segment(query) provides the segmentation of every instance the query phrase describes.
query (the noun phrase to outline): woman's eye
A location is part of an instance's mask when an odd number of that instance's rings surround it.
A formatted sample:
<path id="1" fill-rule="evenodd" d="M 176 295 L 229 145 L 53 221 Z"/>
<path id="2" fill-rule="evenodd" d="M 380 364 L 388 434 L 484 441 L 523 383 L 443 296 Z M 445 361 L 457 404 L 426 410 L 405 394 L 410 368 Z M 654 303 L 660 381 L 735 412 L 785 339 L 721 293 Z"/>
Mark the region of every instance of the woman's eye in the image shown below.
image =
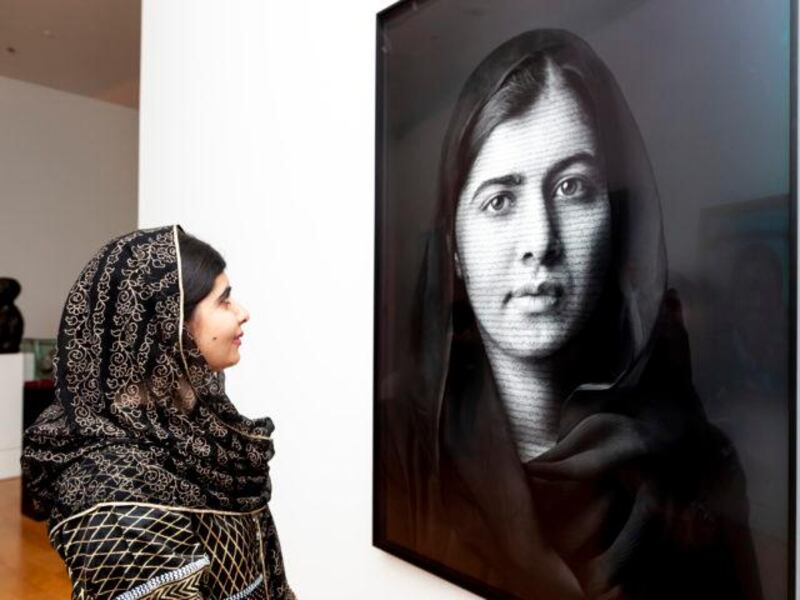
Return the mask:
<path id="1" fill-rule="evenodd" d="M 555 194 L 556 197 L 568 198 L 583 198 L 590 195 L 591 187 L 583 178 L 577 177 L 570 177 L 557 184 Z"/>
<path id="2" fill-rule="evenodd" d="M 506 193 L 498 194 L 492 197 L 484 204 L 483 209 L 496 214 L 501 214 L 507 212 L 510 208 L 513 202 L 512 197 Z"/>

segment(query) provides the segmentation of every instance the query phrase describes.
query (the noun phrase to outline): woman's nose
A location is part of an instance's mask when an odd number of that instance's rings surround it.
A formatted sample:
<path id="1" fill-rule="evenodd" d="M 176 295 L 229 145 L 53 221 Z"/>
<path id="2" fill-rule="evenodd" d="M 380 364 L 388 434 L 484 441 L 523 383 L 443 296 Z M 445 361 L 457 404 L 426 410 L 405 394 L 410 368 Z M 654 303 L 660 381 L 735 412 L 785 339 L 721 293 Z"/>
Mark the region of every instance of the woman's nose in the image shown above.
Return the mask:
<path id="1" fill-rule="evenodd" d="M 554 211 L 550 203 L 544 198 L 540 197 L 530 200 L 527 210 L 523 211 L 523 222 L 520 228 L 520 253 L 523 263 L 540 264 L 550 265 L 556 263 L 562 256 L 562 247 Z"/>
<path id="2" fill-rule="evenodd" d="M 246 308 L 241 305 L 242 304 L 237 304 L 238 311 L 239 313 L 238 318 L 240 325 L 248 321 L 249 321 L 250 315 Z"/>

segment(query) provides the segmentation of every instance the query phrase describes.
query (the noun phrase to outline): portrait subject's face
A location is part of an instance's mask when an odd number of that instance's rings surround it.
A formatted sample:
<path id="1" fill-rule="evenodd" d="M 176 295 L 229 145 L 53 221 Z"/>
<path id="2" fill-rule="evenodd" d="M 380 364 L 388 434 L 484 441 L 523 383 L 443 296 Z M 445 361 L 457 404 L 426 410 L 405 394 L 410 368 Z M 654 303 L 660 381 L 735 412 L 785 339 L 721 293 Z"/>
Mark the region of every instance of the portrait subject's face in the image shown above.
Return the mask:
<path id="1" fill-rule="evenodd" d="M 522 115 L 497 126 L 485 142 L 459 195 L 455 224 L 457 270 L 462 277 L 485 344 L 518 358 L 545 359 L 558 350 L 585 325 L 602 291 L 611 247 L 611 220 L 608 194 L 595 134 L 575 96 L 550 69 L 549 82 L 533 106 Z"/>

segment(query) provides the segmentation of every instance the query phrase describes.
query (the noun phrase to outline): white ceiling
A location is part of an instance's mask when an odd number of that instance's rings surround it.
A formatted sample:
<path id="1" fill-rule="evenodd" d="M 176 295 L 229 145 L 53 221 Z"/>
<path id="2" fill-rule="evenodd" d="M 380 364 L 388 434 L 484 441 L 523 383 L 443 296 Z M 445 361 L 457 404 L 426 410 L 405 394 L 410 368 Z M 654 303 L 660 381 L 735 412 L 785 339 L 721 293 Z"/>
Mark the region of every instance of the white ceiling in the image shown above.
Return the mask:
<path id="1" fill-rule="evenodd" d="M 138 107 L 139 87 L 141 0 L 0 0 L 0 76 L 17 79 L 130 107 Z"/>

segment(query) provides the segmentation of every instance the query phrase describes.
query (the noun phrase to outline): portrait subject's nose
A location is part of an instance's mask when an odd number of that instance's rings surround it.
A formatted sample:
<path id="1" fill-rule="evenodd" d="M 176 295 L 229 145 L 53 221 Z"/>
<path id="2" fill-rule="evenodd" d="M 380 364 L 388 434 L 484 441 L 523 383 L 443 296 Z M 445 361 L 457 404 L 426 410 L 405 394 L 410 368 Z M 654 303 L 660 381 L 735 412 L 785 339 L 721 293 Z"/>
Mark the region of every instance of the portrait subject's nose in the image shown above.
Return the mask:
<path id="1" fill-rule="evenodd" d="M 561 256 L 561 242 L 555 212 L 550 202 L 540 195 L 530 199 L 524 212 L 524 218 L 521 225 L 518 239 L 521 258 L 526 265 L 550 265 L 556 262 Z"/>

